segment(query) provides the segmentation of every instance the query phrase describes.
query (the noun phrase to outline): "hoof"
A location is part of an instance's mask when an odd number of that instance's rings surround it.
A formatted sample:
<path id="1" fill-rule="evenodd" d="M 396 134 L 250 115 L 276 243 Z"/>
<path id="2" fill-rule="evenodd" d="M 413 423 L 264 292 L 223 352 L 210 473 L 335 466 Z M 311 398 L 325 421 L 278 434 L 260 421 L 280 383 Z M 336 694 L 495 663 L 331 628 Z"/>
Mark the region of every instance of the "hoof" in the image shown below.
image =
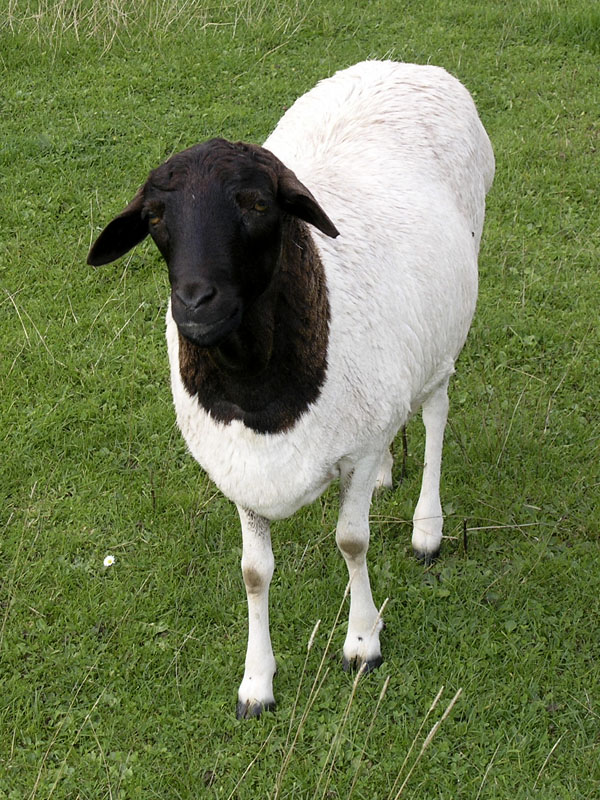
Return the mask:
<path id="1" fill-rule="evenodd" d="M 238 720 L 254 718 L 259 718 L 264 711 L 270 712 L 275 710 L 275 702 L 264 703 L 254 703 L 247 701 L 238 701 L 236 708 L 236 716 Z"/>
<path id="2" fill-rule="evenodd" d="M 363 671 L 363 675 L 372 672 L 378 668 L 383 662 L 382 656 L 379 656 L 366 662 L 361 661 L 356 658 L 349 660 L 343 657 L 343 668 L 345 672 L 354 671 L 358 671 L 363 664 L 366 665 Z"/>
<path id="3" fill-rule="evenodd" d="M 435 562 L 439 558 L 440 552 L 439 547 L 436 551 L 430 552 L 425 552 L 414 550 L 415 558 L 416 556 L 417 561 L 421 563 L 425 566 L 429 566 Z"/>

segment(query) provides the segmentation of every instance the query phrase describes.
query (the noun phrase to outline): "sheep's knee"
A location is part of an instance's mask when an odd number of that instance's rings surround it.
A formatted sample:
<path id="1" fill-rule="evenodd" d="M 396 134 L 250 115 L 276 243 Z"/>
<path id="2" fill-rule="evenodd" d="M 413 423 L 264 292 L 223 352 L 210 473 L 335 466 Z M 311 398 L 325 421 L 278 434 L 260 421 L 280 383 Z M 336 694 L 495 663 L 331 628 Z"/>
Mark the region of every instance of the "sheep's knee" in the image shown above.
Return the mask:
<path id="1" fill-rule="evenodd" d="M 248 594 L 256 595 L 264 592 L 269 586 L 273 571 L 272 565 L 262 565 L 259 567 L 255 564 L 242 562 L 242 574 L 246 590 Z"/>
<path id="2" fill-rule="evenodd" d="M 369 539 L 369 532 L 362 532 L 344 527 L 338 527 L 336 534 L 336 542 L 339 549 L 342 554 L 347 561 L 354 562 L 363 560 L 368 549 Z"/>

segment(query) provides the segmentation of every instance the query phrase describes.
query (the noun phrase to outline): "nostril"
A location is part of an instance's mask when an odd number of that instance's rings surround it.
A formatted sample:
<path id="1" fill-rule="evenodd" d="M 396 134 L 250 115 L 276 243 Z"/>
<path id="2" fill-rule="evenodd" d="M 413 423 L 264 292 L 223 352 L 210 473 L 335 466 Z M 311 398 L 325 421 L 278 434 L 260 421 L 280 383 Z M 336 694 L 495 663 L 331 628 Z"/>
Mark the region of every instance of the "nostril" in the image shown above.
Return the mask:
<path id="1" fill-rule="evenodd" d="M 180 302 L 189 310 L 195 310 L 207 303 L 216 295 L 216 287 L 212 286 L 190 286 L 175 290 L 175 295 Z"/>

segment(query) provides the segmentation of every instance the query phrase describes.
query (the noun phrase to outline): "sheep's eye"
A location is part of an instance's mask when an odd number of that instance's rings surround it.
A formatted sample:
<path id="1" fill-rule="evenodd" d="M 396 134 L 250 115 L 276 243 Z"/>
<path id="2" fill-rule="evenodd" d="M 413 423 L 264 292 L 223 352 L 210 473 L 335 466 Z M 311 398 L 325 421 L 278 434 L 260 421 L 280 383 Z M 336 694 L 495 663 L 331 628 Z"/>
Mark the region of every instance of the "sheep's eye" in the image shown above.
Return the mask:
<path id="1" fill-rule="evenodd" d="M 265 212 L 268 208 L 267 204 L 259 200 L 255 202 L 254 206 L 254 210 L 258 212 Z"/>
<path id="2" fill-rule="evenodd" d="M 154 226 L 158 225 L 161 221 L 162 218 L 158 215 L 154 215 L 150 216 L 149 221 L 150 225 Z"/>

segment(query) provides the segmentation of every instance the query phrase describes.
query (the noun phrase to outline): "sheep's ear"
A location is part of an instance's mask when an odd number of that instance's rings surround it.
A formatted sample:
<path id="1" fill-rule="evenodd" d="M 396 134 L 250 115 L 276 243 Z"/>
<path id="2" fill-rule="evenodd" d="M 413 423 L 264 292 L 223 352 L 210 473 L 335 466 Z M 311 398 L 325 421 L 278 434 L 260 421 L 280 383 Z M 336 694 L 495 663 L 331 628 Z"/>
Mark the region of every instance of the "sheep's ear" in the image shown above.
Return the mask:
<path id="1" fill-rule="evenodd" d="M 141 187 L 133 199 L 122 212 L 109 223 L 100 234 L 90 249 L 87 260 L 88 265 L 99 266 L 112 262 L 122 256 L 145 238 L 148 233 L 148 226 L 142 215 L 143 197 L 144 187 Z"/>
<path id="2" fill-rule="evenodd" d="M 278 178 L 278 197 L 281 205 L 285 211 L 313 225 L 329 237 L 336 238 L 339 234 L 338 230 L 317 202 L 309 190 L 302 184 L 291 170 L 284 167 Z"/>

